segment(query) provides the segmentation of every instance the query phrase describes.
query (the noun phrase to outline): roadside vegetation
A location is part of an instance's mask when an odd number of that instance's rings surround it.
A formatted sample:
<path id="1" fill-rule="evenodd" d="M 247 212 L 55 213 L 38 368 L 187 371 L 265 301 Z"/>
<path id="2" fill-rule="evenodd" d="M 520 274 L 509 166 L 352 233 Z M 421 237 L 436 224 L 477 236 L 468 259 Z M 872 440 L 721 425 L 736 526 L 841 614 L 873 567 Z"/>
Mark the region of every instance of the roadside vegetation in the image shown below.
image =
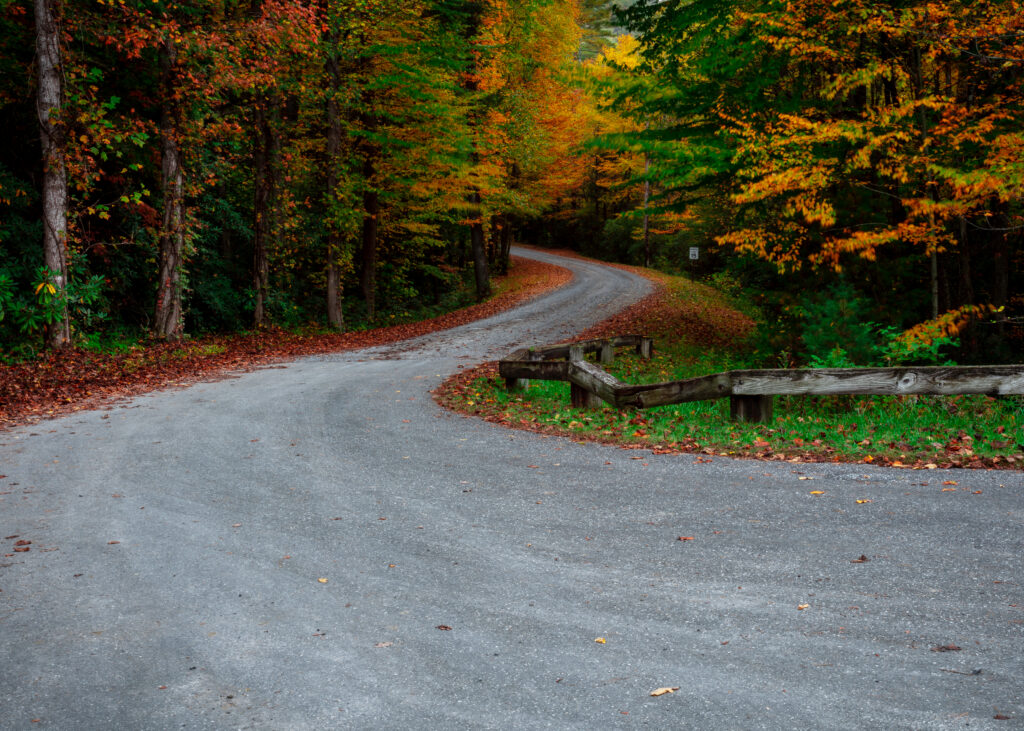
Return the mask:
<path id="1" fill-rule="evenodd" d="M 495 279 L 494 296 L 487 301 L 427 319 L 376 328 L 340 333 L 317 327 L 287 329 L 270 327 L 242 333 L 206 336 L 169 342 L 148 339 L 122 340 L 104 349 L 63 348 L 20 363 L 0 365 L 0 429 L 76 411 L 110 404 L 119 399 L 158 389 L 228 376 L 231 371 L 246 370 L 293 358 L 385 344 L 457 326 L 500 312 L 568 281 L 572 277 L 568 270 L 527 259 L 514 258 L 509 274 Z"/>
<path id="2" fill-rule="evenodd" d="M 656 453 L 693 452 L 704 462 L 720 455 L 797 462 L 832 461 L 872 463 L 912 468 L 964 467 L 1021 469 L 1024 465 L 1024 400 L 1020 397 L 954 396 L 776 397 L 773 421 L 764 425 L 731 422 L 727 399 L 624 412 L 610 407 L 585 410 L 570 408 L 568 383 L 532 381 L 524 392 L 508 392 L 493 363 L 455 377 L 438 392 L 439 400 L 451 408 L 513 427 L 646 449 Z M 606 369 L 624 382 L 641 383 L 676 380 L 739 368 L 776 366 L 770 354 L 758 348 L 764 338 L 749 315 L 753 308 L 705 285 L 687 279 L 647 271 L 647 275 L 660 284 L 659 291 L 640 304 L 585 334 L 586 338 L 628 333 L 646 334 L 655 338 L 655 357 L 647 362 L 622 349 Z M 893 364 L 894 345 L 886 340 L 877 345 L 879 364 Z M 941 354 L 930 349 L 901 360 L 941 360 Z"/>

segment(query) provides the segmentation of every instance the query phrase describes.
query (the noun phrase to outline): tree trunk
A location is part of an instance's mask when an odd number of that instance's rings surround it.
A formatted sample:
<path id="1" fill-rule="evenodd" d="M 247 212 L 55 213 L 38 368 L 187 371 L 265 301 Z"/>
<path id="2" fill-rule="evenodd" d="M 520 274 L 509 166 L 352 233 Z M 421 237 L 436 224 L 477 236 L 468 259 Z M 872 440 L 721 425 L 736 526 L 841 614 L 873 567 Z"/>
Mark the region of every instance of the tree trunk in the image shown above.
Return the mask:
<path id="1" fill-rule="evenodd" d="M 643 191 L 643 220 L 642 224 L 643 242 L 643 265 L 648 268 L 652 266 L 652 258 L 650 242 L 649 219 L 649 214 L 648 210 L 650 194 L 650 183 L 649 179 L 650 165 L 650 154 L 645 152 L 644 159 L 644 173 L 645 177 Z M 645 126 L 645 131 L 650 129 L 650 121 Z"/>
<path id="2" fill-rule="evenodd" d="M 43 165 L 42 206 L 44 263 L 50 271 L 49 283 L 54 287 L 56 300 L 61 303 L 55 321 L 48 324 L 46 335 L 48 344 L 55 348 L 63 347 L 70 342 L 70 329 L 65 294 L 68 273 L 66 255 L 68 206 L 67 179 L 65 160 L 65 137 L 59 117 L 63 100 L 60 36 L 57 24 L 56 0 L 35 0 L 35 16 L 38 84 L 36 105 L 40 129 Z"/>
<path id="3" fill-rule="evenodd" d="M 507 274 L 510 267 L 510 252 L 512 239 L 511 221 L 509 215 L 502 216 L 502 225 L 500 231 L 500 245 L 499 266 L 501 274 Z"/>
<path id="4" fill-rule="evenodd" d="M 179 143 L 177 112 L 174 101 L 174 76 L 177 54 L 173 41 L 167 38 L 162 49 L 163 96 L 164 100 L 161 124 L 163 212 L 159 246 L 159 272 L 154 329 L 154 336 L 172 341 L 180 338 L 183 332 L 181 278 L 184 250 L 184 206 L 183 173 Z"/>
<path id="5" fill-rule="evenodd" d="M 335 196 L 338 183 L 338 168 L 342 137 L 340 110 L 337 98 L 340 86 L 340 72 L 336 56 L 336 38 L 329 34 L 327 38 L 328 49 L 326 63 L 327 74 L 331 89 L 327 104 L 328 130 L 327 138 L 326 183 L 326 195 L 329 200 Z M 336 223 L 332 220 L 328 220 L 327 231 L 327 291 L 326 295 L 327 317 L 330 326 L 342 331 L 345 326 L 342 305 L 342 295 L 341 274 L 338 259 L 341 252 L 341 238 Z"/>
<path id="6" fill-rule="evenodd" d="M 471 241 L 473 257 L 477 300 L 481 301 L 489 297 L 491 293 L 488 262 L 483 224 L 478 214 L 470 225 Z M 480 193 L 476 190 L 472 195 L 472 202 L 479 207 L 482 203 Z"/>
<path id="7" fill-rule="evenodd" d="M 254 103 L 255 121 L 253 148 L 254 190 L 254 243 L 252 276 L 255 295 L 254 316 L 255 327 L 263 327 L 266 318 L 265 307 L 268 280 L 268 265 L 267 250 L 270 237 L 270 207 L 273 194 L 274 178 L 270 160 L 273 146 L 273 133 L 269 118 L 268 102 L 264 94 Z"/>
<path id="8" fill-rule="evenodd" d="M 364 181 L 367 188 L 363 195 L 364 207 L 364 214 L 362 230 L 362 252 L 361 285 L 363 295 L 366 305 L 368 318 L 372 321 L 375 317 L 376 309 L 375 305 L 379 198 L 378 192 L 372 187 L 375 170 L 371 153 L 367 153 L 368 157 L 364 161 L 363 169 Z"/>

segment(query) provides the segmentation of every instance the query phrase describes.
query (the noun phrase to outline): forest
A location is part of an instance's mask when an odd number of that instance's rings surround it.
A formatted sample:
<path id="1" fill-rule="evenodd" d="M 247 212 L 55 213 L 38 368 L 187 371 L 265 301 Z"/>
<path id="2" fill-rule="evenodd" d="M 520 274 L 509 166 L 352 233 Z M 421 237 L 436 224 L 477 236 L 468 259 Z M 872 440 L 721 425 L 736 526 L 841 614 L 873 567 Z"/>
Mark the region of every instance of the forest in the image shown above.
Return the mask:
<path id="1" fill-rule="evenodd" d="M 431 316 L 490 296 L 491 277 L 508 269 L 512 242 L 571 249 L 596 258 L 657 268 L 710 284 L 743 303 L 760 324 L 749 347 L 761 366 L 1021 362 L 1024 341 L 1024 1 L 642 0 L 622 8 L 597 0 L 57 0 L 0 2 L 0 297 L 0 361 L 12 364 L 60 348 L 110 349 L 147 338 L 161 341 L 274 327 L 343 331 Z"/>

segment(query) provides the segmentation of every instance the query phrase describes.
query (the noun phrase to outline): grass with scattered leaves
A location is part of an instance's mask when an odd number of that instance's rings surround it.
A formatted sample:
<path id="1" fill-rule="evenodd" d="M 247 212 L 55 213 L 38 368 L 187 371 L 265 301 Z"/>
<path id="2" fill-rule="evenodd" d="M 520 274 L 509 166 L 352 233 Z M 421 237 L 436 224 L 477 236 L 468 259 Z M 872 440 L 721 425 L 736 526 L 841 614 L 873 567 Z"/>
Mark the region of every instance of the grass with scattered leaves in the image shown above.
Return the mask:
<path id="1" fill-rule="evenodd" d="M 508 393 L 493 362 L 455 377 L 438 390 L 438 399 L 451 408 L 509 426 L 661 452 L 693 452 L 705 461 L 721 455 L 799 462 L 836 461 L 873 463 L 917 468 L 956 467 L 1024 469 L 1024 397 L 953 396 L 791 396 L 774 398 L 774 418 L 770 424 L 736 423 L 729 418 L 729 399 L 625 411 L 608 407 L 584 410 L 570 408 L 568 383 L 532 381 L 525 391 Z M 637 383 L 677 380 L 748 366 L 742 344 L 755 325 L 721 293 L 685 279 L 644 271 L 659 286 L 655 294 L 617 317 L 586 332 L 581 339 L 628 333 L 648 334 L 655 338 L 656 356 L 648 362 L 621 351 L 606 369 L 624 382 Z"/>

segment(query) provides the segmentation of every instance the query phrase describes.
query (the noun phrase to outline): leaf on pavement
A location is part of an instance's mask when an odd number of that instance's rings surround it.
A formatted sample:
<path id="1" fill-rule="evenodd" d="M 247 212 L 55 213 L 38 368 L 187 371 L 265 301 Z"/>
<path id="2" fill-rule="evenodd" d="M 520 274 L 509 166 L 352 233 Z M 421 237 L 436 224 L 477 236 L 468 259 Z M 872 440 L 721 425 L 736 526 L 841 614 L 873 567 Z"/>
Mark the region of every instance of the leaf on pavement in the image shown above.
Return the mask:
<path id="1" fill-rule="evenodd" d="M 674 687 L 664 687 L 658 688 L 650 692 L 650 696 L 656 697 L 664 695 L 673 693 L 680 688 L 676 686 Z"/>

